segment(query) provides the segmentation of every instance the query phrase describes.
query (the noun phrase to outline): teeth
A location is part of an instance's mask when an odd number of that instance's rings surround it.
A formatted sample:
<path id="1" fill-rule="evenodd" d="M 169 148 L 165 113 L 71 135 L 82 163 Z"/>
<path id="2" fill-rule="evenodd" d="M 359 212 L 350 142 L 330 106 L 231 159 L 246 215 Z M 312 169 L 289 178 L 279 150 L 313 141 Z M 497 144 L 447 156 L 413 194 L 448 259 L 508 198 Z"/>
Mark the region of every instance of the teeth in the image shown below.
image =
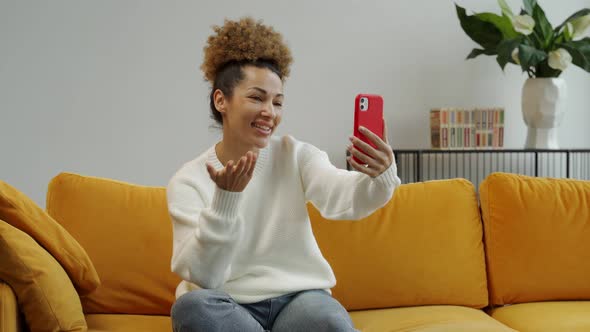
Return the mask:
<path id="1" fill-rule="evenodd" d="M 270 130 L 270 128 L 266 126 L 261 126 L 254 123 L 252 126 L 263 130 L 268 131 Z"/>

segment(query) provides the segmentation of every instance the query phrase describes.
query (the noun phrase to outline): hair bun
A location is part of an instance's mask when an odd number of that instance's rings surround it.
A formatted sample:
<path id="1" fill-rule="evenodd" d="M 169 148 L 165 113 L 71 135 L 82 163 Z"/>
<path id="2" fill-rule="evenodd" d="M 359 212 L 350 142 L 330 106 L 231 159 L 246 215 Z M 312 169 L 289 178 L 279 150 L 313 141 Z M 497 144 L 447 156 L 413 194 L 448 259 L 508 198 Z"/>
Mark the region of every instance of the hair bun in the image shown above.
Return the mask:
<path id="1" fill-rule="evenodd" d="M 288 77 L 290 70 L 290 65 L 293 61 L 290 50 L 283 40 L 282 35 L 269 26 L 264 25 L 261 20 L 257 21 L 250 17 L 245 17 L 237 21 L 233 21 L 226 19 L 223 26 L 213 26 L 214 34 L 208 37 L 207 44 L 204 48 L 204 60 L 201 66 L 205 79 L 214 83 L 217 72 L 225 64 L 232 61 L 247 61 L 268 60 L 274 62 L 283 78 Z"/>

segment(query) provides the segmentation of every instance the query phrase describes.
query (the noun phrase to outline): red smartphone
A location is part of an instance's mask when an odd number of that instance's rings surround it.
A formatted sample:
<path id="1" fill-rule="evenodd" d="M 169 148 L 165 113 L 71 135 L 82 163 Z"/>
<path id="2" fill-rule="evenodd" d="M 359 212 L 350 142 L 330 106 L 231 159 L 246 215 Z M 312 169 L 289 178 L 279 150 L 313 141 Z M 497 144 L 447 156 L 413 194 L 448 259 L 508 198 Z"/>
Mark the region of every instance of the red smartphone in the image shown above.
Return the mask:
<path id="1" fill-rule="evenodd" d="M 354 126 L 354 131 L 353 135 L 368 144 L 376 148 L 376 146 L 373 142 L 360 132 L 358 128 L 362 126 L 374 133 L 382 139 L 383 139 L 383 129 L 384 125 L 383 120 L 383 99 L 380 95 L 368 94 L 358 94 L 355 99 Z M 353 156 L 353 160 L 362 165 L 365 163 Z M 361 149 L 360 151 L 364 153 Z"/>

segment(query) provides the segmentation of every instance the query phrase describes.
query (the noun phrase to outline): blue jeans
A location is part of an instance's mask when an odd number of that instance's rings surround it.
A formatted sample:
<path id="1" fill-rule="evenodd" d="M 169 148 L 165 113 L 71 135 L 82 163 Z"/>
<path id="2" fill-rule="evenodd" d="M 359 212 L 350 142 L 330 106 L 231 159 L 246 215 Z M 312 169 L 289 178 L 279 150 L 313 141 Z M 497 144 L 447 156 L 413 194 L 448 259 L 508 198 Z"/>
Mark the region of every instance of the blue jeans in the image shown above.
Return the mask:
<path id="1" fill-rule="evenodd" d="M 334 332 L 355 331 L 351 318 L 345 308 L 327 292 L 323 290 L 309 290 L 287 294 L 282 296 L 248 304 L 238 304 L 226 293 L 219 290 L 201 289 L 186 293 L 179 297 L 172 307 L 171 312 L 172 323 L 174 332 L 202 331 L 211 332 L 221 331 L 260 332 L 266 331 L 281 332 L 311 331 L 318 332 L 326 331 Z"/>

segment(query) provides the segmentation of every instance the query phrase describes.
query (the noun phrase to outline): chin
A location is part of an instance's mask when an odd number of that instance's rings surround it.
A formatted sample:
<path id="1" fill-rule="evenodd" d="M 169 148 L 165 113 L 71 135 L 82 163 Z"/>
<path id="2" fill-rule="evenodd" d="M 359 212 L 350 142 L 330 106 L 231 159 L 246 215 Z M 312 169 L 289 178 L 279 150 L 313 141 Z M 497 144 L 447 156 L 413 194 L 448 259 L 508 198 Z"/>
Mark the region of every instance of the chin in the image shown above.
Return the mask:
<path id="1" fill-rule="evenodd" d="M 256 146 L 256 148 L 261 149 L 265 148 L 269 143 L 270 137 L 272 137 L 272 134 L 266 138 L 260 139 L 260 138 L 255 140 L 254 142 L 254 146 Z"/>

